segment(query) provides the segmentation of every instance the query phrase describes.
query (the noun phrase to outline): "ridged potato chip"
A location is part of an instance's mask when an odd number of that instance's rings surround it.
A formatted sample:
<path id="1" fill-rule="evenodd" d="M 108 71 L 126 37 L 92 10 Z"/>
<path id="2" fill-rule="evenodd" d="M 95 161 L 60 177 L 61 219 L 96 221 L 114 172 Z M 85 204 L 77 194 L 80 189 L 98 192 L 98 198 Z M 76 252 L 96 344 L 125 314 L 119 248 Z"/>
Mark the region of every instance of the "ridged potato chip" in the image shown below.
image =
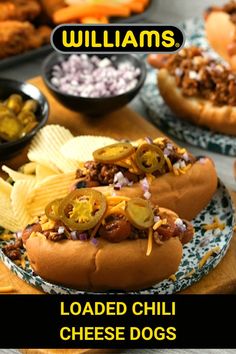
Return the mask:
<path id="1" fill-rule="evenodd" d="M 11 204 L 11 198 L 12 186 L 1 178 L 0 179 L 0 226 L 10 231 L 15 232 L 19 230 L 20 230 L 20 225 L 15 218 Z"/>
<path id="2" fill-rule="evenodd" d="M 75 171 L 78 166 L 76 162 L 64 157 L 60 151 L 61 147 L 69 140 L 73 138 L 73 136 L 68 129 L 58 125 L 48 125 L 39 131 L 39 132 L 32 141 L 29 149 L 28 156 L 29 160 L 45 165 L 50 168 L 57 167 L 61 172 L 66 172 Z"/>
<path id="3" fill-rule="evenodd" d="M 14 215 L 16 219 L 19 224 L 21 229 L 25 228 L 29 223 L 31 223 L 33 219 L 29 209 L 27 207 L 28 199 L 36 185 L 36 179 L 34 180 L 27 179 L 23 180 L 20 180 L 16 181 L 12 189 L 11 196 L 11 203 Z"/>
<path id="4" fill-rule="evenodd" d="M 24 174 L 31 175 L 35 175 L 36 168 L 37 164 L 36 162 L 29 162 L 23 165 L 19 168 L 19 172 L 23 173 Z"/>
<path id="5" fill-rule="evenodd" d="M 30 179 L 30 180 L 34 180 L 35 178 L 35 176 L 29 174 L 25 174 L 14 170 L 4 165 L 2 166 L 2 170 L 8 174 L 11 179 L 15 182 L 19 180 Z"/>
<path id="6" fill-rule="evenodd" d="M 84 162 L 85 161 L 93 160 L 93 156 L 92 154 L 94 151 L 107 145 L 113 144 L 117 142 L 117 140 L 108 137 L 100 136 L 79 136 L 74 138 L 67 141 L 61 148 L 61 152 L 63 156 L 72 160 Z"/>
<path id="7" fill-rule="evenodd" d="M 51 176 L 45 179 L 34 189 L 30 195 L 28 195 L 28 200 L 26 204 L 27 205 L 28 213 L 30 213 L 32 217 L 36 217 L 44 214 L 45 209 L 46 205 L 55 199 L 63 198 L 70 192 L 70 188 L 75 180 L 75 172 L 70 173 Z"/>
<path id="8" fill-rule="evenodd" d="M 58 169 L 54 168 L 50 168 L 50 167 L 39 164 L 37 164 L 36 169 L 36 177 L 38 182 L 39 182 L 46 178 L 50 176 L 59 174 L 60 173 Z"/>

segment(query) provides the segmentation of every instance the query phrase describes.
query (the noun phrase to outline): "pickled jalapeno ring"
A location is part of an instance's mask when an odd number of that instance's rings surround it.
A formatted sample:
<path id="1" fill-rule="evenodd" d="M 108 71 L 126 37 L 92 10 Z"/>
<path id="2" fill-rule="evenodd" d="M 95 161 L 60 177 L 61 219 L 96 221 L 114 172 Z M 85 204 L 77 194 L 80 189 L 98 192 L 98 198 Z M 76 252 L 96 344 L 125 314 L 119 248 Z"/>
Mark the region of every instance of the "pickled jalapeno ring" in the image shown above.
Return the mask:
<path id="1" fill-rule="evenodd" d="M 55 200 L 51 202 L 46 206 L 45 211 L 46 216 L 50 219 L 55 221 L 60 220 L 59 209 L 59 207 L 61 203 L 62 199 L 55 199 Z"/>
<path id="2" fill-rule="evenodd" d="M 135 157 L 135 161 L 137 165 L 143 172 L 148 173 L 152 173 L 156 171 L 161 171 L 165 163 L 165 158 L 163 152 L 157 145 L 151 144 L 143 144 L 137 149 Z"/>
<path id="3" fill-rule="evenodd" d="M 23 137 L 32 131 L 39 123 L 36 117 L 35 113 L 38 107 L 38 102 L 32 99 L 24 101 L 22 96 L 18 94 L 12 94 L 2 102 L 0 100 L 0 142 L 4 142 L 13 141 L 19 139 Z"/>
<path id="4" fill-rule="evenodd" d="M 84 189 L 75 190 L 69 194 L 66 198 L 63 199 L 59 207 L 59 211 L 60 219 L 64 222 L 66 226 L 73 230 L 82 231 L 89 230 L 96 226 L 106 212 L 107 204 L 105 196 L 100 192 L 92 189 L 86 188 L 82 188 Z"/>
<path id="5" fill-rule="evenodd" d="M 112 163 L 126 158 L 133 154 L 135 152 L 135 148 L 129 143 L 115 143 L 117 144 L 112 144 L 99 149 L 93 152 L 93 156 L 95 161 L 99 162 L 108 163 Z"/>
<path id="6" fill-rule="evenodd" d="M 133 226 L 134 226 L 139 229 L 146 229 L 154 225 L 154 216 L 153 211 L 149 202 L 143 199 L 139 198 L 134 198 L 130 200 L 129 200 L 126 205 L 126 213 L 127 217 Z"/>
<path id="7" fill-rule="evenodd" d="M 6 115 L 5 117 L 0 119 L 0 136 L 1 138 L 6 140 L 7 141 L 11 141 L 17 139 L 17 138 L 20 134 L 22 129 L 22 125 L 20 123 L 15 117 L 10 115 Z"/>
<path id="8" fill-rule="evenodd" d="M 21 111 L 23 103 L 23 101 L 22 97 L 18 94 L 13 94 L 8 98 L 7 103 L 7 107 L 16 114 L 17 114 Z"/>
<path id="9" fill-rule="evenodd" d="M 35 113 L 37 110 L 38 105 L 37 101 L 36 101 L 32 99 L 26 101 L 25 102 L 22 108 L 22 111 L 30 112 Z"/>

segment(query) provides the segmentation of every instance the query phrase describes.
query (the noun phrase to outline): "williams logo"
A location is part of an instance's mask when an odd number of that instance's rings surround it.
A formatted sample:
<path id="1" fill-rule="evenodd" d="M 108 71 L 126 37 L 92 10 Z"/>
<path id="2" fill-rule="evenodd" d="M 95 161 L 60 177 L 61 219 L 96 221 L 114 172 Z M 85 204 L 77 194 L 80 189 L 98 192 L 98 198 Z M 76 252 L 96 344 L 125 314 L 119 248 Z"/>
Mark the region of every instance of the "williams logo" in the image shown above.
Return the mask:
<path id="1" fill-rule="evenodd" d="M 52 46 L 58 51 L 64 53 L 126 53 L 130 52 L 135 53 L 147 52 L 158 53 L 173 53 L 179 50 L 184 44 L 185 37 L 183 33 L 178 27 L 170 25 L 132 25 L 61 25 L 55 28 L 52 34 L 51 39 Z"/>

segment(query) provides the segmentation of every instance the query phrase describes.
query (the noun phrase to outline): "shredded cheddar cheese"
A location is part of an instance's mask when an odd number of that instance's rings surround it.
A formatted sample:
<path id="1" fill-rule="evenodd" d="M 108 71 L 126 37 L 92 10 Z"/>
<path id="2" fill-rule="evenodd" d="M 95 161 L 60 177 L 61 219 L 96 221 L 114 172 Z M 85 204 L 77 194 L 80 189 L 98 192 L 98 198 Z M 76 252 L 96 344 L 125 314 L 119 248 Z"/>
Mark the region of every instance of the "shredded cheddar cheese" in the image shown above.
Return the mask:
<path id="1" fill-rule="evenodd" d="M 220 247 L 218 246 L 215 247 L 207 252 L 202 258 L 199 263 L 198 265 L 200 270 L 203 266 L 204 266 L 210 257 L 216 253 L 218 253 L 220 251 Z"/>
<path id="2" fill-rule="evenodd" d="M 152 251 L 153 237 L 153 231 L 151 227 L 149 228 L 148 237 L 148 242 L 146 256 L 149 256 L 150 255 Z"/>
<path id="3" fill-rule="evenodd" d="M 10 293 L 15 291 L 15 289 L 10 285 L 6 286 L 1 286 L 0 289 L 0 293 L 3 293 L 1 294 L 6 293 Z"/>
<path id="4" fill-rule="evenodd" d="M 147 174 L 147 176 L 146 177 L 149 184 L 150 185 L 155 179 L 155 177 L 151 174 Z"/>
<path id="5" fill-rule="evenodd" d="M 26 265 L 26 260 L 25 262 L 26 256 L 26 254 L 23 254 L 20 260 L 20 264 L 23 269 L 25 269 Z"/>
<path id="6" fill-rule="evenodd" d="M 9 241 L 13 239 L 15 237 L 14 234 L 4 234 L 0 235 L 0 240 L 5 241 Z"/>
<path id="7" fill-rule="evenodd" d="M 170 280 L 173 282 L 175 282 L 177 279 L 175 274 L 173 274 L 169 277 L 169 281 Z"/>
<path id="8" fill-rule="evenodd" d="M 170 172 L 173 171 L 173 166 L 170 160 L 166 155 L 165 158 L 165 159 Z"/>
<path id="9" fill-rule="evenodd" d="M 119 196 L 108 196 L 107 199 L 108 205 L 116 205 L 121 202 L 125 201 L 129 201 L 130 199 L 129 197 Z"/>
<path id="10" fill-rule="evenodd" d="M 43 232 L 44 231 L 49 230 L 54 228 L 55 224 L 55 221 L 51 220 L 48 221 L 48 222 L 41 224 Z"/>
<path id="11" fill-rule="evenodd" d="M 173 168 L 173 171 L 175 176 L 179 176 L 180 172 L 179 174 L 179 169 Z"/>
<path id="12" fill-rule="evenodd" d="M 154 224 L 153 229 L 155 231 L 163 224 L 163 220 L 160 220 Z"/>
<path id="13" fill-rule="evenodd" d="M 178 146 L 177 152 L 182 155 L 186 153 L 187 152 L 185 148 L 179 148 Z"/>
<path id="14" fill-rule="evenodd" d="M 195 272 L 195 271 L 193 268 L 191 271 L 186 274 L 185 278 L 190 278 Z"/>
<path id="15" fill-rule="evenodd" d="M 217 229 L 224 230 L 226 225 L 225 223 L 220 223 L 220 219 L 219 221 L 218 217 L 214 217 L 213 222 L 214 223 L 210 224 L 203 225 L 203 227 L 206 231 L 213 230 Z"/>
<path id="16" fill-rule="evenodd" d="M 115 165 L 121 166 L 119 167 L 123 167 L 129 169 L 130 169 L 131 166 L 125 162 L 123 161 L 119 161 L 115 163 L 117 164 Z"/>

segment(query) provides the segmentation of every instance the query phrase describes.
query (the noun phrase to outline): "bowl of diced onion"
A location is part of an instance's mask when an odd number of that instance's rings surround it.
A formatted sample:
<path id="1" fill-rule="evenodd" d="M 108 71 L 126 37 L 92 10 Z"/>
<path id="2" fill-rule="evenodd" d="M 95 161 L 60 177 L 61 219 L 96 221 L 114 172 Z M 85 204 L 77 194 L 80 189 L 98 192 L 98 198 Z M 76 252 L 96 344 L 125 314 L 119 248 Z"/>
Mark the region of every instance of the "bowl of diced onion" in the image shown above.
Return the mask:
<path id="1" fill-rule="evenodd" d="M 84 114 L 90 116 L 101 116 L 116 110 L 126 105 L 137 95 L 145 80 L 146 76 L 146 70 L 145 63 L 135 55 L 127 54 L 108 54 L 100 55 L 74 54 L 70 55 L 53 52 L 46 59 L 43 65 L 43 76 L 45 84 L 53 95 L 61 104 L 70 109 Z"/>

